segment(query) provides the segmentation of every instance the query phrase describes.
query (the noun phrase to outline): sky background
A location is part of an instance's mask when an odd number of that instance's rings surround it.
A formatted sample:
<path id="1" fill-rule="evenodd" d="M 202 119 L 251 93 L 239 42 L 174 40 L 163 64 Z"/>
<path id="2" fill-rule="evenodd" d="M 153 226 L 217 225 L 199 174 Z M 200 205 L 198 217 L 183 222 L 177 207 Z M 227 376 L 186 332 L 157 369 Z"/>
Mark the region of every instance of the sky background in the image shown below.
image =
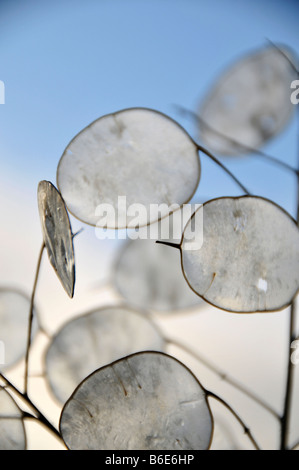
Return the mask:
<path id="1" fill-rule="evenodd" d="M 179 122 L 196 139 L 196 125 L 176 112 L 176 104 L 195 111 L 211 85 L 225 67 L 246 53 L 267 44 L 267 38 L 274 42 L 286 44 L 299 52 L 298 18 L 299 4 L 296 0 L 83 0 L 0 0 L 0 78 L 5 84 L 5 104 L 0 106 L 0 215 L 1 219 L 0 244 L 0 280 L 2 284 L 19 286 L 30 292 L 41 239 L 40 225 L 37 210 L 36 191 L 39 180 L 47 179 L 56 184 L 56 168 L 65 147 L 79 131 L 100 116 L 129 107 L 149 107 L 167 114 Z M 195 331 L 189 317 L 186 321 L 177 317 L 165 326 L 175 333 L 183 330 L 189 340 L 250 385 L 253 380 L 261 394 L 270 398 L 275 406 L 281 406 L 283 394 L 283 370 L 286 358 L 281 352 L 285 347 L 283 335 L 286 330 L 286 313 L 242 318 L 209 310 L 204 321 L 195 315 L 192 319 L 199 328 Z M 99 302 L 99 297 L 85 294 L 90 286 L 107 280 L 118 243 L 110 240 L 99 244 L 92 228 L 84 226 L 85 230 L 75 242 L 77 265 L 77 297 L 72 305 L 65 297 L 53 274 L 44 261 L 37 300 L 48 328 L 53 330 L 75 310 Z M 252 193 L 272 199 L 294 215 L 296 200 L 296 182 L 293 174 L 249 156 L 245 158 L 226 158 L 222 160 Z M 206 157 L 202 157 L 202 177 L 195 199 L 211 199 L 219 196 L 240 194 L 239 188 Z M 298 123 L 294 118 L 285 130 L 263 148 L 268 153 L 296 167 L 298 159 Z M 266 446 L 273 447 L 274 437 L 268 434 L 269 422 L 244 404 L 244 415 L 258 423 L 258 434 Z M 269 376 L 269 380 L 258 381 L 266 374 L 255 372 L 257 357 Z M 74 231 L 82 227 L 81 223 L 71 218 Z"/>

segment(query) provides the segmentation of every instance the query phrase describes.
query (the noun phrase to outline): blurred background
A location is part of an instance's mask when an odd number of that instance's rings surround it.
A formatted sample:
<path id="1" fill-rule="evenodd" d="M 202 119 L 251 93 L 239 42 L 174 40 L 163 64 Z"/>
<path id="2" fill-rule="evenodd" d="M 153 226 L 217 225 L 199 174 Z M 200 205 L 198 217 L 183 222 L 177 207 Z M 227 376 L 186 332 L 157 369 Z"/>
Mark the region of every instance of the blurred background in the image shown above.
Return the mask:
<path id="1" fill-rule="evenodd" d="M 165 113 L 180 123 L 194 139 L 198 141 L 198 130 L 195 122 L 178 111 L 178 105 L 197 113 L 199 106 L 215 80 L 224 69 L 242 56 L 268 44 L 267 39 L 299 51 L 298 23 L 299 3 L 291 0 L 98 0 L 72 1 L 2 0 L 0 4 L 0 79 L 5 83 L 5 104 L 0 105 L 0 221 L 0 285 L 20 288 L 30 295 L 42 238 L 36 196 L 38 181 L 45 179 L 56 185 L 57 164 L 67 144 L 79 131 L 100 116 L 129 107 L 149 107 Z M 176 338 L 202 354 L 270 403 L 278 412 L 282 411 L 287 361 L 288 309 L 274 314 L 233 315 L 204 304 L 186 311 L 164 313 L 153 311 L 155 320 L 168 337 Z M 74 299 L 69 300 L 44 256 L 36 298 L 40 321 L 50 335 L 69 319 L 94 307 L 121 302 L 121 297 L 112 285 L 113 269 L 123 241 L 96 239 L 94 229 L 71 217 L 73 233 L 84 226 L 84 231 L 74 239 L 76 262 L 76 287 Z M 251 192 L 273 200 L 295 217 L 296 211 L 296 175 L 249 154 L 245 157 L 227 157 L 220 159 Z M 272 449 L 278 447 L 279 426 L 271 415 L 215 376 L 190 356 L 177 348 L 171 347 L 167 350 L 186 363 L 195 373 L 204 386 L 221 395 L 239 412 L 263 448 Z M 50 340 L 42 333 L 34 343 L 30 395 L 54 424 L 58 423 L 60 410 L 41 377 L 42 365 L 40 357 Z M 194 201 L 205 201 L 216 197 L 241 195 L 240 188 L 208 158 L 202 157 L 202 176 Z M 252 448 L 239 426 L 216 402 L 211 404 L 216 417 L 215 440 L 212 448 Z M 284 130 L 263 147 L 264 151 L 295 167 L 298 162 L 298 123 L 293 117 Z M 28 431 L 28 447 L 32 449 L 53 449 L 62 447 L 55 439 L 31 422 L 25 424 Z M 299 441 L 299 403 L 294 403 L 291 443 Z M 18 384 L 22 369 L 21 362 L 10 374 Z M 295 387 L 298 395 L 299 380 Z"/>

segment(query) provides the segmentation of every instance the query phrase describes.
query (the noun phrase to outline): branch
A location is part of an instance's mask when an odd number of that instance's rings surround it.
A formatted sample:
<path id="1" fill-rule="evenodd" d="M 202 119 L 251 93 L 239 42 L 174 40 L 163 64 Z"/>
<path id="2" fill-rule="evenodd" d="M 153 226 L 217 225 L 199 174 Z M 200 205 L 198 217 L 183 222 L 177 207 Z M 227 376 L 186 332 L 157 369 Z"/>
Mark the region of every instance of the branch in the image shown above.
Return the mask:
<path id="1" fill-rule="evenodd" d="M 296 450 L 297 447 L 299 447 L 299 441 L 289 450 L 293 450 L 291 451 Z"/>
<path id="2" fill-rule="evenodd" d="M 185 345 L 175 340 L 167 339 L 165 341 L 171 344 L 180 348 L 200 362 L 211 371 L 215 374 L 221 379 L 245 395 L 258 404 L 267 411 L 274 416 L 277 420 L 281 421 L 281 418 L 277 412 L 267 403 L 260 398 L 254 393 L 241 384 L 236 380 L 232 378 L 227 374 L 203 356 L 196 352 L 191 349 Z"/>
<path id="3" fill-rule="evenodd" d="M 40 422 L 50 431 L 62 442 L 63 442 L 61 436 L 59 432 L 48 420 L 33 403 L 28 396 L 23 394 L 15 385 L 13 385 L 7 377 L 1 373 L 0 374 L 0 378 L 6 383 L 8 387 L 12 389 L 36 414 L 36 416 L 30 414 L 21 410 L 23 414 L 24 418 L 36 419 Z"/>
<path id="4" fill-rule="evenodd" d="M 293 167 L 285 162 L 279 159 L 269 155 L 262 151 L 253 147 L 247 146 L 249 145 L 244 144 L 237 140 L 227 136 L 221 132 L 217 130 L 210 125 L 194 112 L 186 109 L 180 106 L 176 106 L 182 113 L 190 115 L 194 119 L 201 125 L 211 132 L 220 137 L 224 139 L 235 147 L 240 148 L 240 151 L 244 151 L 249 152 L 267 161 L 293 173 L 297 175 L 299 171 Z"/>
<path id="5" fill-rule="evenodd" d="M 289 430 L 290 417 L 291 411 L 292 391 L 293 387 L 294 377 L 295 368 L 291 360 L 290 355 L 290 349 L 288 346 L 288 355 L 289 359 L 287 377 L 284 407 L 283 415 L 281 419 L 281 435 L 280 450 L 287 450 L 287 442 Z M 292 302 L 290 316 L 289 339 L 290 346 L 295 339 L 294 331 L 295 327 L 295 323 L 296 311 L 295 301 Z"/>
<path id="6" fill-rule="evenodd" d="M 281 433 L 280 450 L 287 450 L 288 444 L 287 445 L 289 431 L 291 416 L 291 410 L 293 387 L 295 373 L 295 369 L 294 365 L 291 360 L 290 353 L 290 349 L 292 344 L 296 339 L 295 329 L 296 311 L 296 299 L 294 299 L 291 305 L 290 316 L 289 336 L 288 351 L 288 359 L 289 357 L 288 368 L 286 386 L 284 406 L 283 415 L 281 421 Z M 299 228 L 299 172 L 297 178 L 297 224 Z M 298 121 L 299 123 L 299 109 L 297 110 Z M 297 71 L 298 76 L 299 78 L 299 74 Z"/>
<path id="7" fill-rule="evenodd" d="M 178 249 L 180 250 L 181 246 L 182 245 L 174 243 L 161 240 L 156 240 L 157 245 L 158 244 L 161 244 L 167 246 Z"/>
<path id="8" fill-rule="evenodd" d="M 265 39 L 270 43 L 270 45 L 273 47 L 286 59 L 294 71 L 299 75 L 299 73 L 298 69 L 293 62 L 288 56 L 278 45 L 273 42 L 268 38 Z M 290 49 L 289 45 L 288 48 Z M 295 55 L 294 51 L 293 52 Z"/>
<path id="9" fill-rule="evenodd" d="M 207 396 L 216 400 L 226 407 L 230 412 L 236 419 L 242 427 L 244 431 L 244 433 L 249 439 L 255 448 L 257 450 L 261 450 L 250 430 L 245 424 L 239 415 L 232 409 L 230 405 L 221 398 L 213 393 L 209 391 L 205 390 Z"/>
<path id="10" fill-rule="evenodd" d="M 28 333 L 25 360 L 24 384 L 24 396 L 27 397 L 28 387 L 28 374 L 29 360 L 29 356 L 31 344 L 32 329 L 34 310 L 34 299 L 37 285 L 40 268 L 43 252 L 46 245 L 43 243 L 40 251 L 37 265 L 33 288 L 31 297 L 29 317 Z"/>
<path id="11" fill-rule="evenodd" d="M 245 194 L 249 195 L 251 194 L 248 190 L 234 175 L 231 171 L 216 158 L 213 154 L 203 147 L 199 145 L 197 145 L 197 150 L 202 152 L 218 165 L 220 167 L 233 179 Z"/>

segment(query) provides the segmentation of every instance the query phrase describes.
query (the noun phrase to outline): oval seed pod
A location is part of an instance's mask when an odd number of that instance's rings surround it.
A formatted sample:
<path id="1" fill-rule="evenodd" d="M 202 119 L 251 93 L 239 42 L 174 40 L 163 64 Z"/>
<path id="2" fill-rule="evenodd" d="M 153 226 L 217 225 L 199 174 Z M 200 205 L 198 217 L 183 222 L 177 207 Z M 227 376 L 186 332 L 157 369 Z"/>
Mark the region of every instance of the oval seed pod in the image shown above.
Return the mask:
<path id="1" fill-rule="evenodd" d="M 221 74 L 210 90 L 200 106 L 198 113 L 201 119 L 200 132 L 200 138 L 207 147 L 218 154 L 232 156 L 250 152 L 250 149 L 257 149 L 266 144 L 269 139 L 277 135 L 287 124 L 294 110 L 293 106 L 290 100 L 290 83 L 297 78 L 297 74 L 288 59 L 291 55 L 289 50 L 284 47 L 281 51 L 271 45 L 243 57 Z M 233 140 L 244 144 L 245 148 L 236 144 Z"/>
<path id="2" fill-rule="evenodd" d="M 275 311 L 285 308 L 292 302 L 299 288 L 299 232 L 296 222 L 281 208 L 274 203 L 260 197 L 244 196 L 235 198 L 226 197 L 208 201 L 192 217 L 185 229 L 181 244 L 182 265 L 185 277 L 191 288 L 209 303 L 224 310 L 240 313 Z"/>
<path id="3" fill-rule="evenodd" d="M 190 370 L 172 356 L 150 351 L 129 356 L 98 370 L 84 380 L 75 391 L 62 410 L 60 425 L 61 434 L 68 448 L 72 450 L 204 450 L 209 448 L 212 436 L 213 422 L 205 391 Z"/>
<path id="4" fill-rule="evenodd" d="M 63 404 L 81 381 L 88 375 L 99 368 L 129 354 L 148 349 L 157 350 L 164 350 L 165 343 L 161 333 L 151 320 L 146 316 L 145 312 L 139 312 L 124 306 L 102 307 L 72 320 L 62 327 L 54 337 L 46 353 L 46 369 L 48 382 L 56 397 Z"/>
<path id="5" fill-rule="evenodd" d="M 181 126 L 164 114 L 150 109 L 142 108 L 131 108 L 101 117 L 82 130 L 67 146 L 60 160 L 57 171 L 57 184 L 69 210 L 74 216 L 86 223 L 99 227 L 115 229 L 141 227 L 156 221 L 172 212 L 171 204 L 181 205 L 190 200 L 197 188 L 200 176 L 200 164 L 196 144 Z M 153 209 L 153 205 L 161 205 L 160 213 Z"/>
<path id="6" fill-rule="evenodd" d="M 23 420 L 23 414 L 14 400 L 10 395 L 4 388 L 0 386 L 0 450 L 26 450 L 26 438 L 24 425 Z"/>
<path id="7" fill-rule="evenodd" d="M 47 181 L 41 181 L 38 186 L 38 205 L 44 241 L 50 262 L 69 297 L 73 298 L 75 279 L 75 265 L 73 243 L 73 237 L 70 223 L 67 211 L 62 197 L 53 184 Z"/>

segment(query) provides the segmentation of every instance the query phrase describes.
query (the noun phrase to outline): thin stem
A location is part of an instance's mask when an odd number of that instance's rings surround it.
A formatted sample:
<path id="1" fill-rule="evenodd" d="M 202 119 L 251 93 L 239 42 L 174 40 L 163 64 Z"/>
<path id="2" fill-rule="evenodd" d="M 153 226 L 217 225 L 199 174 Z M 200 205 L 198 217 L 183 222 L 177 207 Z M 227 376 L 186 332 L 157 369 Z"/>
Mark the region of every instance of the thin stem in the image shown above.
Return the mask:
<path id="1" fill-rule="evenodd" d="M 257 450 L 261 450 L 250 430 L 245 424 L 241 417 L 232 409 L 230 405 L 221 398 L 212 392 L 205 390 L 207 396 L 216 400 L 226 407 L 230 412 L 236 419 L 237 420 L 244 430 L 244 432 L 247 436 L 255 448 Z"/>
<path id="2" fill-rule="evenodd" d="M 72 234 L 72 239 L 73 239 L 83 232 L 84 230 L 83 226 L 82 228 L 77 231 L 76 233 Z"/>
<path id="3" fill-rule="evenodd" d="M 261 151 L 257 150 L 253 153 L 257 154 L 257 156 L 261 157 L 265 160 L 277 165 L 286 170 L 290 171 L 296 175 L 298 175 L 298 170 L 297 170 L 293 167 L 285 162 L 282 161 L 274 157 L 268 155 Z"/>
<path id="4" fill-rule="evenodd" d="M 42 413 L 38 412 L 38 416 L 36 418 L 34 415 L 26 414 L 28 415 L 24 417 L 27 418 L 36 420 L 41 423 L 58 438 L 63 445 L 65 445 L 59 432 L 48 420 Z"/>
<path id="5" fill-rule="evenodd" d="M 156 240 L 156 243 L 159 244 L 165 245 L 171 247 L 178 249 L 180 249 L 181 244 L 176 244 L 171 242 L 167 242 L 162 240 Z"/>
<path id="6" fill-rule="evenodd" d="M 25 360 L 24 384 L 24 396 L 27 397 L 28 391 L 28 378 L 29 358 L 31 344 L 32 330 L 34 311 L 34 301 L 35 295 L 38 279 L 41 263 L 43 252 L 44 252 L 45 244 L 43 243 L 40 251 L 36 271 L 33 288 L 31 297 L 29 317 L 28 331 L 26 351 Z"/>
<path id="7" fill-rule="evenodd" d="M 217 130 L 211 126 L 199 116 L 195 113 L 182 107 L 178 107 L 184 114 L 188 114 L 200 124 L 208 130 L 218 136 L 224 139 L 231 144 L 237 148 L 240 148 L 240 151 L 244 151 L 249 152 L 267 161 L 293 173 L 298 175 L 298 170 L 293 167 L 285 162 L 284 162 L 279 159 L 269 155 L 262 151 L 253 147 L 251 147 L 237 140 L 230 137 Z"/>
<path id="8" fill-rule="evenodd" d="M 294 377 L 295 368 L 291 360 L 290 355 L 290 347 L 288 347 L 288 359 L 289 357 L 288 367 L 285 398 L 283 415 L 281 419 L 281 437 L 280 450 L 287 450 L 288 446 L 287 442 L 288 438 L 291 411 L 292 391 L 293 387 Z M 289 335 L 289 341 L 288 346 L 292 344 L 295 339 L 294 328 L 295 330 L 295 325 L 296 307 L 294 301 L 291 306 L 290 318 Z"/>
<path id="9" fill-rule="evenodd" d="M 62 440 L 61 436 L 59 432 L 48 420 L 33 403 L 29 397 L 21 392 L 15 385 L 14 386 L 7 377 L 1 373 L 0 374 L 0 378 L 4 381 L 6 382 L 7 386 L 13 390 L 34 412 L 36 416 L 26 413 L 22 411 L 25 417 L 38 420 L 40 422 L 50 431 L 57 437 L 58 437 L 61 442 Z"/>
<path id="10" fill-rule="evenodd" d="M 245 395 L 258 404 L 267 411 L 271 414 L 277 419 L 280 420 L 281 418 L 277 412 L 270 406 L 264 401 L 260 398 L 254 393 L 249 390 L 243 385 L 236 380 L 232 378 L 227 374 L 203 356 L 187 346 L 176 340 L 166 339 L 166 342 L 178 347 L 183 350 L 187 353 L 192 356 L 206 367 L 221 379 L 238 390 Z"/>
<path id="11" fill-rule="evenodd" d="M 288 355 L 288 370 L 287 375 L 285 397 L 283 415 L 281 421 L 281 435 L 280 450 L 287 450 L 288 446 L 288 437 L 290 425 L 291 417 L 291 412 L 292 398 L 295 369 L 294 365 L 291 360 L 290 353 L 291 346 L 294 340 L 296 340 L 295 326 L 296 312 L 296 299 L 294 299 L 291 305 L 290 313 L 289 332 Z M 298 172 L 297 181 L 297 224 L 299 228 L 299 174 Z M 299 109 L 297 113 L 299 124 Z M 299 168 L 299 161 L 298 166 Z M 298 76 L 299 79 L 299 73 Z"/>
<path id="12" fill-rule="evenodd" d="M 278 45 L 273 42 L 268 38 L 265 39 L 270 43 L 272 47 L 276 48 L 277 51 L 280 52 L 281 55 L 283 55 L 295 72 L 299 75 L 299 72 L 297 68 L 290 58 L 287 55 Z"/>
<path id="13" fill-rule="evenodd" d="M 299 448 L 299 440 L 298 442 L 289 450 L 295 450 L 298 446 Z"/>
<path id="14" fill-rule="evenodd" d="M 199 145 L 197 145 L 197 149 L 202 152 L 218 165 L 221 168 L 232 178 L 245 194 L 249 195 L 251 194 L 248 190 L 235 176 L 227 167 L 223 164 L 209 151 L 203 147 Z"/>

